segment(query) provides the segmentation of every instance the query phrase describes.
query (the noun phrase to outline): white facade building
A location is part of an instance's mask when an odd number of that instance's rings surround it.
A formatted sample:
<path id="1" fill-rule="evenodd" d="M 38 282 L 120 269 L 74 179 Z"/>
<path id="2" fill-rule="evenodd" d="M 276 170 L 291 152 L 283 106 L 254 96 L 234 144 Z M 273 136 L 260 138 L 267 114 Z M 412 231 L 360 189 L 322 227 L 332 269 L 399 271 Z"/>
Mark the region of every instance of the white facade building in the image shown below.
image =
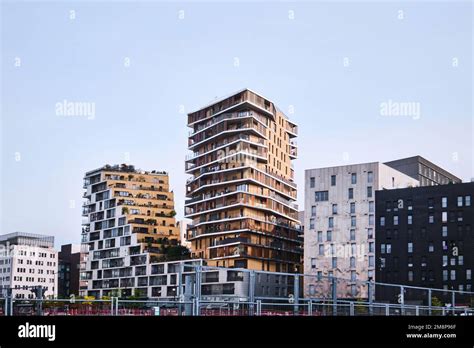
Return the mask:
<path id="1" fill-rule="evenodd" d="M 57 272 L 58 268 L 58 253 L 54 249 L 54 237 L 42 235 L 20 232 L 16 232 L 0 236 L 0 287 L 4 297 L 11 288 L 13 298 L 28 299 L 35 298 L 35 294 L 31 290 L 36 286 L 43 286 L 43 296 L 46 298 L 57 298 L 58 288 Z"/>
<path id="2" fill-rule="evenodd" d="M 315 276 L 305 277 L 304 291 L 306 296 L 315 297 L 332 297 L 332 283 L 325 277 L 334 277 L 348 280 L 336 282 L 336 288 L 337 296 L 341 298 L 366 298 L 368 294 L 368 288 L 359 282 L 375 279 L 375 191 L 383 189 L 400 188 L 419 185 L 418 181 L 382 163 L 381 162 L 358 164 L 305 170 L 305 215 L 304 228 L 305 232 L 304 251 L 304 273 Z"/>

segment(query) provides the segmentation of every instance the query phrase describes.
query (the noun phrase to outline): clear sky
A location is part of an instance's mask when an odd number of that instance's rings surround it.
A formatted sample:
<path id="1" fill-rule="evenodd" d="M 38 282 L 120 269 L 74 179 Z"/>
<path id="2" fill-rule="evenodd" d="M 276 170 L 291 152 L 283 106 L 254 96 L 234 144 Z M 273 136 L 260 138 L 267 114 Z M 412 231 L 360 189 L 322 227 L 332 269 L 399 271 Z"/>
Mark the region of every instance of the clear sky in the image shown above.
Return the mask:
<path id="1" fill-rule="evenodd" d="M 228 3 L 195 1 L 182 3 L 160 2 L 19 2 L 3 1 L 1 11 L 1 200 L 0 233 L 19 231 L 56 235 L 56 245 L 80 241 L 83 173 L 106 164 L 129 163 L 146 170 L 169 170 L 177 207 L 178 217 L 182 217 L 185 185 L 184 160 L 187 150 L 186 113 L 206 104 L 216 98 L 247 87 L 267 96 L 289 115 L 299 126 L 299 159 L 295 162 L 296 180 L 300 188 L 298 201 L 302 207 L 304 169 L 361 162 L 386 161 L 419 154 L 466 180 L 473 177 L 472 45 L 472 2 L 300 2 L 244 1 Z M 90 103 L 96 107 L 94 117 L 57 115 L 56 104 L 65 101 Z M 410 113 L 389 116 L 381 114 L 381 103 L 413 103 L 420 111 L 418 117 Z"/>

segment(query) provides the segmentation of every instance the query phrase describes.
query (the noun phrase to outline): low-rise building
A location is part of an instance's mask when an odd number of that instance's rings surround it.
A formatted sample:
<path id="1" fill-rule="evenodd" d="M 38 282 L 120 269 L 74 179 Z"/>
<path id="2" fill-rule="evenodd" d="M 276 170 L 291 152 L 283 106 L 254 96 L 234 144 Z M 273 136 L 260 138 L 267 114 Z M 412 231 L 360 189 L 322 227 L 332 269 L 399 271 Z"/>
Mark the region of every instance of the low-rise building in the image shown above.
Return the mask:
<path id="1" fill-rule="evenodd" d="M 8 233 L 0 236 L 0 286 L 3 296 L 11 295 L 12 297 L 20 299 L 32 299 L 37 296 L 33 290 L 36 287 L 41 286 L 43 296 L 47 298 L 53 298 L 57 297 L 58 291 L 57 279 L 58 259 L 58 253 L 54 249 L 54 237 L 44 235 L 21 232 Z"/>

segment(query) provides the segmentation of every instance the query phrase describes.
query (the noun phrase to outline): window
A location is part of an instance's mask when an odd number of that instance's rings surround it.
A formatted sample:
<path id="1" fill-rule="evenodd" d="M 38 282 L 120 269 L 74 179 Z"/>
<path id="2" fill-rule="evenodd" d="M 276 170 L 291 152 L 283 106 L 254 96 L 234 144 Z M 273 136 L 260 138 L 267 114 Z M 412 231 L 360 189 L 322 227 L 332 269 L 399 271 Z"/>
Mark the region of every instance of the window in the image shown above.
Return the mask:
<path id="1" fill-rule="evenodd" d="M 318 242 L 322 242 L 322 231 L 318 231 L 317 234 L 317 240 Z"/>
<path id="2" fill-rule="evenodd" d="M 459 257 L 458 255 L 458 265 L 462 266 L 463 264 L 464 266 L 464 258 L 461 254 Z"/>
<path id="3" fill-rule="evenodd" d="M 410 226 L 413 222 L 413 217 L 412 215 L 408 215 L 407 218 L 407 222 Z"/>
<path id="4" fill-rule="evenodd" d="M 374 215 L 370 214 L 372 215 L 369 215 L 369 225 L 372 226 L 374 225 L 374 219 L 375 219 Z"/>
<path id="5" fill-rule="evenodd" d="M 434 222 L 434 214 L 429 214 L 428 218 L 428 222 L 431 224 L 435 223 Z"/>
<path id="6" fill-rule="evenodd" d="M 356 281 L 356 273 L 355 271 L 351 271 L 351 281 L 354 282 Z"/>
<path id="7" fill-rule="evenodd" d="M 433 198 L 429 198 L 428 201 L 428 209 L 433 209 L 434 207 L 434 200 Z"/>
<path id="8" fill-rule="evenodd" d="M 331 186 L 335 186 L 336 184 L 336 175 L 331 175 Z"/>
<path id="9" fill-rule="evenodd" d="M 310 177 L 310 188 L 314 188 L 315 186 L 315 179 L 314 177 Z"/>
<path id="10" fill-rule="evenodd" d="M 374 201 L 370 201 L 369 204 L 369 213 L 374 213 L 375 211 L 375 205 Z"/>
<path id="11" fill-rule="evenodd" d="M 443 281 L 447 281 L 448 279 L 448 272 L 447 270 L 443 270 Z"/>
<path id="12" fill-rule="evenodd" d="M 414 243 L 410 242 L 408 244 L 408 253 L 413 253 L 413 244 Z"/>
<path id="13" fill-rule="evenodd" d="M 355 268 L 356 266 L 356 261 L 355 257 L 350 257 L 350 268 Z"/>
<path id="14" fill-rule="evenodd" d="M 385 226 L 385 218 L 386 217 L 382 216 L 380 218 L 380 226 Z"/>
<path id="15" fill-rule="evenodd" d="M 318 271 L 317 273 L 317 277 L 318 281 L 322 280 L 322 271 Z"/>
<path id="16" fill-rule="evenodd" d="M 368 198 L 372 198 L 372 188 L 373 187 L 369 186 L 367 188 L 367 196 Z"/>
<path id="17" fill-rule="evenodd" d="M 462 207 L 463 205 L 463 198 L 462 196 L 458 196 L 457 199 L 457 205 L 458 207 Z"/>
<path id="18" fill-rule="evenodd" d="M 442 208 L 447 208 L 447 197 L 442 197 Z"/>
<path id="19" fill-rule="evenodd" d="M 394 215 L 393 218 L 393 225 L 396 225 L 394 226 L 398 225 L 399 219 L 398 215 Z"/>
<path id="20" fill-rule="evenodd" d="M 316 216 L 316 206 L 312 206 L 311 209 L 311 216 Z"/>
<path id="21" fill-rule="evenodd" d="M 430 242 L 428 246 L 428 250 L 430 253 L 434 252 L 434 243 L 432 242 Z"/>
<path id="22" fill-rule="evenodd" d="M 374 172 L 370 171 L 368 173 L 367 179 L 368 177 L 368 183 L 373 183 L 373 173 Z"/>
<path id="23" fill-rule="evenodd" d="M 349 188 L 348 191 L 348 199 L 353 199 L 354 195 L 353 188 Z"/>
<path id="24" fill-rule="evenodd" d="M 351 227 L 356 227 L 356 216 L 351 216 Z"/>
<path id="25" fill-rule="evenodd" d="M 472 276 L 471 269 L 466 269 L 466 280 L 471 280 L 472 278 Z"/>
<path id="26" fill-rule="evenodd" d="M 333 217 L 329 217 L 328 220 L 328 224 L 329 228 L 333 228 L 334 226 L 334 219 Z"/>
<path id="27" fill-rule="evenodd" d="M 375 262 L 375 257 L 373 256 L 369 256 L 369 267 L 374 267 L 375 264 L 374 260 Z"/>
<path id="28" fill-rule="evenodd" d="M 319 255 L 322 256 L 324 255 L 324 245 L 320 244 L 322 245 L 319 245 Z"/>
<path id="29" fill-rule="evenodd" d="M 368 239 L 373 239 L 374 235 L 373 232 L 373 228 L 369 228 L 367 229 Z"/>
<path id="30" fill-rule="evenodd" d="M 442 266 L 445 267 L 448 265 L 448 257 L 447 255 L 443 255 L 442 260 Z"/>
<path id="31" fill-rule="evenodd" d="M 310 296 L 314 296 L 316 294 L 315 287 L 315 286 L 311 284 L 310 286 L 309 284 L 309 292 Z"/>
<path id="32" fill-rule="evenodd" d="M 327 241 L 332 241 L 332 231 L 327 231 Z"/>
<path id="33" fill-rule="evenodd" d="M 413 282 L 413 271 L 409 270 L 411 271 L 408 271 L 408 280 L 409 282 Z"/>
<path id="34" fill-rule="evenodd" d="M 333 215 L 337 214 L 337 204 L 333 204 L 332 207 L 332 214 L 335 214 Z"/>
<path id="35" fill-rule="evenodd" d="M 407 200 L 407 210 L 412 211 L 413 209 L 413 204 L 412 200 Z"/>
<path id="36" fill-rule="evenodd" d="M 311 269 L 316 269 L 316 258 L 311 258 Z"/>
<path id="37" fill-rule="evenodd" d="M 356 230 L 352 229 L 350 231 L 350 239 L 351 241 L 355 241 L 355 231 Z"/>
<path id="38" fill-rule="evenodd" d="M 448 216 L 447 212 L 442 212 L 442 222 L 447 222 L 448 218 Z"/>
<path id="39" fill-rule="evenodd" d="M 448 233 L 448 228 L 445 224 L 443 227 L 442 225 L 442 237 L 447 237 Z"/>
<path id="40" fill-rule="evenodd" d="M 357 182 L 357 175 L 356 173 L 352 173 L 351 176 L 351 184 L 356 184 Z"/>
<path id="41" fill-rule="evenodd" d="M 381 244 L 380 247 L 380 252 L 381 254 L 385 254 L 386 252 L 386 244 Z"/>
<path id="42" fill-rule="evenodd" d="M 355 214 L 355 203 L 353 202 L 351 203 L 350 204 L 350 212 L 351 214 Z"/>
<path id="43" fill-rule="evenodd" d="M 309 229 L 311 230 L 315 228 L 315 219 L 313 218 L 310 219 L 310 224 Z"/>
<path id="44" fill-rule="evenodd" d="M 389 212 L 391 211 L 392 207 L 392 202 L 390 201 L 386 201 L 386 211 Z"/>
<path id="45" fill-rule="evenodd" d="M 369 242 L 369 252 L 371 253 L 375 252 L 375 243 L 373 242 Z"/>
<path id="46" fill-rule="evenodd" d="M 337 257 L 333 257 L 332 260 L 332 268 L 337 268 Z"/>
<path id="47" fill-rule="evenodd" d="M 456 280 L 456 270 L 451 270 L 450 274 L 450 278 L 452 281 Z"/>
<path id="48" fill-rule="evenodd" d="M 387 254 L 391 254 L 391 244 L 386 244 L 386 252 Z"/>
<path id="49" fill-rule="evenodd" d="M 465 196 L 465 206 L 471 206 L 471 196 L 469 195 L 470 196 Z"/>
<path id="50" fill-rule="evenodd" d="M 317 202 L 324 201 L 328 201 L 328 191 L 318 191 L 316 192 L 315 193 L 315 201 Z"/>

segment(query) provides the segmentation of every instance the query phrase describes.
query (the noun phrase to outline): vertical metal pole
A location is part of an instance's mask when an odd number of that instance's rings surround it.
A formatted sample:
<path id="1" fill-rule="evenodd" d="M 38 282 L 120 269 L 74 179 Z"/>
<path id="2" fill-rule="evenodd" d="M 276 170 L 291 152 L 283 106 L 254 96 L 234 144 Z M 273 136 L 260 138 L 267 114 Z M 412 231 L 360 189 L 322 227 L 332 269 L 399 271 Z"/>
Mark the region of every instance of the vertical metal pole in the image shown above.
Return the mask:
<path id="1" fill-rule="evenodd" d="M 333 310 L 333 315 L 337 315 L 337 294 L 336 279 L 333 277 L 331 277 L 332 289 Z"/>
<path id="2" fill-rule="evenodd" d="M 252 269 L 249 273 L 249 285 L 248 294 L 250 306 L 249 307 L 249 314 L 250 316 L 254 315 L 254 311 L 255 293 L 255 288 L 256 284 L 255 279 L 255 271 L 253 270 Z"/>
<path id="3" fill-rule="evenodd" d="M 455 313 L 455 300 L 456 294 L 453 290 L 452 295 L 452 312 L 454 316 Z"/>
<path id="4" fill-rule="evenodd" d="M 313 304 L 311 299 L 308 304 L 308 316 L 312 316 L 313 314 Z"/>
<path id="5" fill-rule="evenodd" d="M 294 315 L 298 315 L 299 309 L 299 305 L 298 307 L 299 301 L 299 276 L 295 274 L 294 277 Z"/>
<path id="6" fill-rule="evenodd" d="M 177 297 L 179 302 L 177 308 L 178 306 L 178 316 L 182 316 L 182 303 L 184 300 L 183 284 L 182 279 L 183 275 L 184 263 L 180 262 L 178 270 L 177 290 Z"/>
<path id="7" fill-rule="evenodd" d="M 188 316 L 192 314 L 192 306 L 189 302 L 191 301 L 191 287 L 192 287 L 191 283 L 192 283 L 190 275 L 186 275 L 185 278 L 184 300 L 185 302 L 184 309 L 185 307 L 184 314 Z"/>
<path id="8" fill-rule="evenodd" d="M 428 300 L 429 314 L 431 317 L 432 313 L 432 290 L 431 287 L 428 291 Z"/>
<path id="9" fill-rule="evenodd" d="M 373 285 L 369 280 L 368 285 L 368 290 L 369 308 L 369 315 L 373 315 Z"/>
<path id="10" fill-rule="evenodd" d="M 196 267 L 196 280 L 195 299 L 196 299 L 195 304 L 196 308 L 195 309 L 195 315 L 199 316 L 200 314 L 200 309 L 201 293 L 202 273 L 202 265 L 201 267 L 200 265 Z"/>
<path id="11" fill-rule="evenodd" d="M 261 300 L 257 300 L 256 302 L 257 306 L 257 316 L 260 316 L 261 314 Z"/>
<path id="12" fill-rule="evenodd" d="M 354 302 L 350 302 L 350 316 L 354 316 L 355 311 L 354 310 Z"/>
<path id="13" fill-rule="evenodd" d="M 113 316 L 115 311 L 114 310 L 114 297 L 111 297 L 111 307 L 110 312 L 111 310 L 111 315 Z"/>
<path id="14" fill-rule="evenodd" d="M 404 296 L 404 286 L 400 286 L 400 299 L 401 311 L 401 315 L 405 315 Z"/>
<path id="15" fill-rule="evenodd" d="M 418 316 L 419 316 L 419 306 L 418 305 L 415 307 L 416 309 L 415 315 Z"/>
<path id="16" fill-rule="evenodd" d="M 390 315 L 390 309 L 389 304 L 385 304 L 385 315 L 388 316 Z"/>

